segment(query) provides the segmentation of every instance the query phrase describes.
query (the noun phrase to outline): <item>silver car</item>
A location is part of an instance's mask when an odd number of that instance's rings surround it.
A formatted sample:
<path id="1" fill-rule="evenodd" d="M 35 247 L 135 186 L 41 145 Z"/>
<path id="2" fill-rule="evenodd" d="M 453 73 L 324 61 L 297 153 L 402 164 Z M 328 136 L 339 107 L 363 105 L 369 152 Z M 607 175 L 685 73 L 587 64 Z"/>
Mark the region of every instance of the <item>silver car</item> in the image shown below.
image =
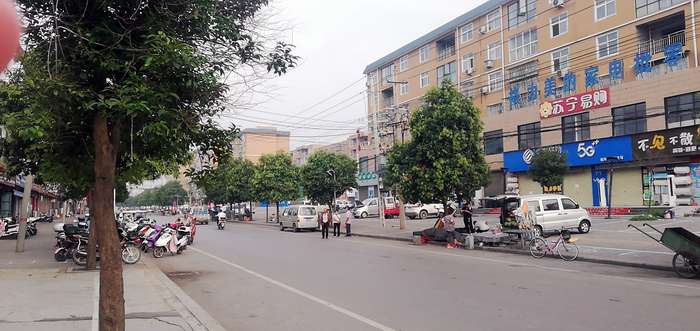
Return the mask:
<path id="1" fill-rule="evenodd" d="M 508 206 L 511 203 L 517 203 L 512 206 L 516 208 L 523 205 L 522 201 L 527 201 L 528 209 L 533 209 L 535 217 L 534 224 L 534 229 L 535 235 L 539 236 L 546 232 L 550 232 L 562 229 L 575 230 L 583 234 L 590 232 L 591 222 L 591 217 L 587 210 L 581 207 L 571 198 L 565 195 L 549 194 L 539 194 L 535 195 L 527 195 L 507 198 L 506 208 L 510 210 L 515 209 Z"/>
<path id="2" fill-rule="evenodd" d="M 314 232 L 318 227 L 318 214 L 316 206 L 308 205 L 294 205 L 285 208 L 282 213 L 279 219 L 279 227 L 280 231 L 284 231 L 285 228 L 290 228 L 296 233 L 302 229 L 308 229 Z"/>

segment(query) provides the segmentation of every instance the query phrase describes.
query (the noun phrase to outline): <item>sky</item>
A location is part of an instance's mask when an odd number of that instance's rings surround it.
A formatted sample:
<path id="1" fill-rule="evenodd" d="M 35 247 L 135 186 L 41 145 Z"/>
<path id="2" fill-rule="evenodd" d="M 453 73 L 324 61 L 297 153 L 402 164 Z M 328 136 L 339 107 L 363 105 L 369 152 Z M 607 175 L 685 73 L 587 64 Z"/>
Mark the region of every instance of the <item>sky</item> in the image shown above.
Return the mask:
<path id="1" fill-rule="evenodd" d="M 280 10 L 279 19 L 284 20 L 290 28 L 283 35 L 284 41 L 295 45 L 295 54 L 301 57 L 300 65 L 282 76 L 272 79 L 269 83 L 275 86 L 274 98 L 250 109 L 238 110 L 229 120 L 242 129 L 260 126 L 275 126 L 280 130 L 291 131 L 291 148 L 311 144 L 328 144 L 344 140 L 358 129 L 367 130 L 364 68 L 371 63 L 481 4 L 487 0 L 373 0 L 328 1 L 310 0 L 273 0 L 273 7 Z"/>

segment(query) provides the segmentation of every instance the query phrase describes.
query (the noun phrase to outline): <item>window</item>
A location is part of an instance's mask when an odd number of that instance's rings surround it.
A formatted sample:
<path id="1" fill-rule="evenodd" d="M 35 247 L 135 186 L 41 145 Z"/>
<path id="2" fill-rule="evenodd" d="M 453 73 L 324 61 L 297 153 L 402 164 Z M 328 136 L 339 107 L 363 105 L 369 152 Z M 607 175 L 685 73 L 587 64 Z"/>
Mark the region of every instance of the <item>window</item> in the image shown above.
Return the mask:
<path id="1" fill-rule="evenodd" d="M 528 207 L 528 208 L 533 209 L 534 209 L 535 212 L 539 212 L 541 211 L 539 201 L 537 200 L 529 200 L 531 201 L 527 201 Z"/>
<path id="2" fill-rule="evenodd" d="M 475 95 L 474 88 L 474 80 L 468 80 L 470 81 L 462 82 L 460 85 L 460 92 L 464 94 L 466 96 L 471 99 L 474 99 Z"/>
<path id="3" fill-rule="evenodd" d="M 486 155 L 491 155 L 503 153 L 503 129 L 485 132 L 484 133 L 483 137 L 484 143 L 484 150 Z"/>
<path id="4" fill-rule="evenodd" d="M 473 53 L 468 53 L 462 57 L 462 72 L 467 72 L 468 69 L 474 69 L 474 62 Z"/>
<path id="5" fill-rule="evenodd" d="M 595 0 L 595 20 L 598 21 L 606 18 L 616 14 L 616 0 Z"/>
<path id="6" fill-rule="evenodd" d="M 409 86 L 408 82 L 407 82 L 400 84 L 400 95 L 403 95 L 408 93 L 409 91 Z"/>
<path id="7" fill-rule="evenodd" d="M 665 106 L 667 127 L 670 128 L 687 126 L 700 123 L 700 92 L 691 93 L 665 98 L 664 102 Z"/>
<path id="8" fill-rule="evenodd" d="M 641 17 L 655 12 L 668 7 L 684 2 L 686 0 L 635 0 L 636 16 Z"/>
<path id="9" fill-rule="evenodd" d="M 359 161 L 359 172 L 362 173 L 369 172 L 369 161 L 368 157 L 361 157 Z"/>
<path id="10" fill-rule="evenodd" d="M 589 114 L 588 112 L 585 113 L 563 117 L 562 120 L 562 142 L 563 144 L 576 142 L 590 139 Z"/>
<path id="11" fill-rule="evenodd" d="M 388 84 L 388 81 L 393 81 L 393 73 L 395 69 L 395 65 L 393 64 L 386 67 L 381 70 L 382 80 L 382 85 L 384 85 Z"/>
<path id="12" fill-rule="evenodd" d="M 501 74 L 499 70 L 488 75 L 488 80 L 489 92 L 493 93 L 492 92 L 500 90 L 503 88 L 503 79 Z"/>
<path id="13" fill-rule="evenodd" d="M 376 72 L 371 72 L 369 75 L 368 79 L 370 86 L 376 85 L 377 83 L 377 77 Z"/>
<path id="14" fill-rule="evenodd" d="M 441 86 L 443 79 L 448 78 L 450 78 L 451 81 L 454 85 L 457 81 L 456 76 L 456 61 L 451 62 L 437 68 L 437 80 L 438 86 Z"/>
<path id="15" fill-rule="evenodd" d="M 544 199 L 546 200 L 542 200 L 542 202 L 544 206 L 544 210 L 547 211 L 556 211 L 560 209 L 559 207 L 559 203 L 557 199 Z"/>
<path id="16" fill-rule="evenodd" d="M 420 61 L 421 62 L 427 61 L 429 58 L 429 45 L 425 45 L 419 49 Z"/>
<path id="17" fill-rule="evenodd" d="M 491 60 L 500 59 L 501 57 L 501 49 L 502 45 L 500 40 L 493 43 L 492 43 L 487 46 L 487 51 L 488 59 Z"/>
<path id="18" fill-rule="evenodd" d="M 461 42 L 464 43 L 473 39 L 473 23 L 470 23 L 460 28 Z"/>
<path id="19" fill-rule="evenodd" d="M 409 57 L 410 56 L 406 55 L 400 58 L 400 70 L 401 72 L 405 71 L 409 69 L 409 63 L 408 65 Z"/>
<path id="20" fill-rule="evenodd" d="M 540 147 L 541 145 L 541 135 L 540 122 L 536 122 L 532 123 L 518 126 L 518 143 L 519 149 L 524 149 Z"/>
<path id="21" fill-rule="evenodd" d="M 524 31 L 509 38 L 509 61 L 514 62 L 535 54 L 537 53 L 537 28 L 532 28 L 532 29 Z"/>
<path id="22" fill-rule="evenodd" d="M 503 103 L 499 103 L 495 104 L 489 105 L 487 107 L 487 116 L 493 116 L 501 114 L 505 113 L 504 112 L 504 110 Z"/>
<path id="23" fill-rule="evenodd" d="M 508 6 L 508 16 L 509 30 L 511 30 L 521 26 L 536 19 L 536 0 L 527 0 L 525 6 L 526 7 L 523 11 L 520 7 L 519 9 L 520 0 Z M 522 11 L 525 14 L 521 14 Z"/>
<path id="24" fill-rule="evenodd" d="M 561 202 L 564 210 L 578 209 L 578 205 L 572 200 L 568 198 L 561 198 Z"/>
<path id="25" fill-rule="evenodd" d="M 500 11 L 498 8 L 496 11 L 492 12 L 487 15 L 487 31 L 490 31 L 495 29 L 500 28 L 501 24 L 500 15 Z"/>
<path id="26" fill-rule="evenodd" d="M 551 18 L 550 23 L 550 30 L 552 38 L 562 35 L 568 32 L 568 15 L 566 12 L 562 14 Z"/>
<path id="27" fill-rule="evenodd" d="M 637 103 L 639 104 L 630 105 L 616 108 L 612 108 L 613 122 L 613 136 L 622 136 L 645 132 L 647 131 L 646 108 L 645 103 Z"/>
<path id="28" fill-rule="evenodd" d="M 569 68 L 569 49 L 565 48 L 552 53 L 552 72 L 554 73 L 559 70 L 565 70 Z"/>
<path id="29" fill-rule="evenodd" d="M 615 32 L 602 36 L 601 36 L 596 39 L 597 47 L 598 59 L 618 54 L 618 34 L 616 30 Z"/>
<path id="30" fill-rule="evenodd" d="M 420 74 L 420 87 L 422 88 L 428 85 L 429 85 L 429 72 L 425 72 Z"/>
<path id="31" fill-rule="evenodd" d="M 374 106 L 378 105 L 378 93 L 372 92 L 371 91 L 370 106 Z"/>

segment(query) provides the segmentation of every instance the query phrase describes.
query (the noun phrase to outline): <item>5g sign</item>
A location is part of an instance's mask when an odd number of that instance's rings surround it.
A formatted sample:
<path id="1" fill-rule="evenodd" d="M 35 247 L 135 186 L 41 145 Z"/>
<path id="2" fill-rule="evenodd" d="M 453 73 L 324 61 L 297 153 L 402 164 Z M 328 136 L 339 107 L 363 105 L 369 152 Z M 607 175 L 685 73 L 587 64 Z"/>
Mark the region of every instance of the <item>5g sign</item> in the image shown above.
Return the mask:
<path id="1" fill-rule="evenodd" d="M 358 186 L 371 186 L 378 185 L 379 183 L 378 176 L 376 172 L 366 172 L 364 173 L 358 173 L 356 176 Z"/>
<path id="2" fill-rule="evenodd" d="M 578 157 L 581 158 L 587 157 L 591 157 L 595 155 L 595 146 L 599 144 L 599 140 L 594 140 L 596 141 L 586 142 L 582 142 L 578 144 L 577 153 Z M 585 145 L 590 144 L 587 146 Z"/>

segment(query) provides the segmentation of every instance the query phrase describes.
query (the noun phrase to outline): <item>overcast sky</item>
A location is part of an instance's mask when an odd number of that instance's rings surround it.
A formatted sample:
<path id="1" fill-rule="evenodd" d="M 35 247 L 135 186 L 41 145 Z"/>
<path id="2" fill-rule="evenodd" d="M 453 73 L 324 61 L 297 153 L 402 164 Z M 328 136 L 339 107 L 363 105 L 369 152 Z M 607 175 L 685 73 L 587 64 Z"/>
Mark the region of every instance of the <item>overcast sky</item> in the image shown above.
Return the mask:
<path id="1" fill-rule="evenodd" d="M 300 67 L 270 82 L 278 88 L 275 99 L 248 110 L 239 111 L 232 121 L 241 128 L 261 126 L 275 126 L 279 129 L 290 131 L 292 135 L 292 148 L 312 143 L 327 144 L 343 140 L 359 128 L 366 130 L 367 123 L 359 120 L 367 115 L 365 97 L 363 93 L 366 89 L 363 71 L 367 65 L 481 4 L 484 0 L 380 0 L 321 1 L 317 0 L 273 0 L 276 8 L 281 9 L 282 15 L 294 28 L 284 37 L 296 46 L 295 53 L 302 58 Z"/>

